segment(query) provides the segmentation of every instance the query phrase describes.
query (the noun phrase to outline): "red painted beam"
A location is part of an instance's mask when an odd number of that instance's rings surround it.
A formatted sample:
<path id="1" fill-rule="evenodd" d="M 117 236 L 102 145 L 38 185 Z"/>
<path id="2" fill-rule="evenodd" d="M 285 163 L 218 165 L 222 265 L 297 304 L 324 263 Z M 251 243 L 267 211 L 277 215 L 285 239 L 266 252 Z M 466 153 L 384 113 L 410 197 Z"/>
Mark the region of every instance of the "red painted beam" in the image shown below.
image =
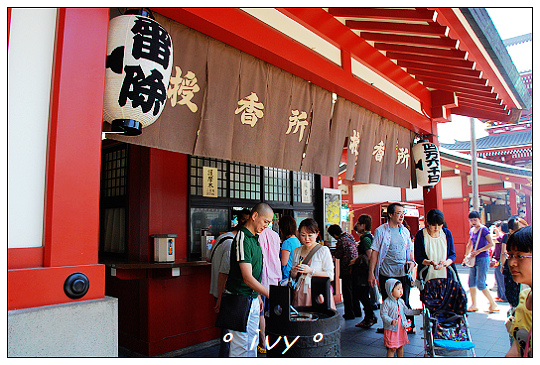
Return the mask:
<path id="1" fill-rule="evenodd" d="M 451 86 L 440 83 L 433 82 L 429 81 L 423 81 L 424 85 L 428 87 L 438 89 L 464 93 L 467 94 L 483 96 L 487 98 L 490 98 L 494 100 L 497 98 L 497 94 L 487 91 L 477 90 L 471 88 L 459 86 Z"/>
<path id="2" fill-rule="evenodd" d="M 397 101 L 351 75 L 338 66 L 304 46 L 266 25 L 239 9 L 229 8 L 151 8 L 156 12 L 265 61 L 339 95 L 382 116 L 416 132 L 429 131 L 430 126 L 428 118 Z M 430 108 L 431 106 L 428 90 L 402 70 L 393 69 L 412 79 L 419 89 L 423 89 L 427 96 L 420 98 L 423 104 Z M 340 23 L 323 9 L 307 9 L 308 12 L 315 11 L 324 13 L 334 21 Z M 395 77 L 395 75 L 384 74 L 388 77 Z M 329 27 L 335 30 L 333 22 Z M 357 51 L 351 49 L 351 54 Z"/>
<path id="3" fill-rule="evenodd" d="M 477 108 L 483 110 L 499 113 L 504 113 L 506 112 L 505 108 L 506 106 L 501 105 L 498 107 L 493 106 L 489 104 L 483 103 L 472 103 L 466 100 L 460 99 L 459 102 L 459 106 L 473 108 Z"/>
<path id="4" fill-rule="evenodd" d="M 438 36 L 443 37 L 447 36 L 449 31 L 448 27 L 437 24 L 428 24 L 430 25 L 401 23 L 383 22 L 364 21 L 346 20 L 345 25 L 352 29 L 363 31 L 376 31 L 390 33 L 401 33 L 409 35 L 417 35 Z"/>
<path id="5" fill-rule="evenodd" d="M 467 69 L 447 66 L 441 65 L 429 64 L 417 62 L 406 61 L 398 60 L 397 63 L 398 66 L 406 68 L 417 69 L 430 70 L 447 74 L 453 74 L 473 77 L 478 78 L 482 77 L 482 72 L 478 70 Z"/>
<path id="6" fill-rule="evenodd" d="M 433 90 L 432 93 L 432 102 L 433 106 L 442 106 L 450 108 L 455 107 L 458 105 L 456 96 L 453 92 L 441 90 Z"/>
<path id="7" fill-rule="evenodd" d="M 472 77 L 465 75 L 446 73 L 442 73 L 423 69 L 407 68 L 408 72 L 416 76 L 423 76 L 444 78 L 444 79 L 464 82 L 470 84 L 480 85 L 484 86 L 487 85 L 488 80 L 482 78 Z"/>
<path id="8" fill-rule="evenodd" d="M 403 61 L 407 61 L 418 62 L 424 64 L 430 64 L 448 66 L 452 67 L 463 68 L 467 70 L 471 70 L 475 68 L 474 62 L 467 60 L 450 59 L 437 57 L 433 57 L 422 55 L 408 54 L 393 52 L 386 52 L 386 56 L 392 59 Z"/>
<path id="9" fill-rule="evenodd" d="M 49 268 L 37 268 L 17 270 L 9 270 L 7 283 L 8 291 L 8 310 L 15 310 L 49 305 L 53 305 L 71 302 L 77 302 L 90 300 L 103 299 L 105 295 L 105 269 L 104 265 L 79 265 L 77 266 L 69 266 Z M 67 277 L 74 273 L 81 273 L 87 276 L 89 280 L 89 285 L 88 292 L 80 299 L 70 299 L 64 292 L 64 283 Z"/>
<path id="10" fill-rule="evenodd" d="M 382 43 L 377 42 L 374 45 L 375 48 L 383 51 L 389 51 L 398 53 L 402 53 L 420 55 L 436 56 L 445 58 L 458 59 L 466 60 L 467 56 L 467 52 L 456 49 L 452 50 L 444 49 L 437 49 L 425 47 L 412 46 Z"/>
<path id="11" fill-rule="evenodd" d="M 329 8 L 328 12 L 334 16 L 339 17 L 351 17 L 364 18 L 385 19 L 408 20 L 419 21 L 434 22 L 437 17 L 437 12 L 423 8 L 417 9 L 399 9 L 377 8 L 366 8 L 352 7 L 350 8 Z"/>
<path id="12" fill-rule="evenodd" d="M 454 170 L 446 170 L 441 172 L 441 177 L 443 178 L 459 176 L 460 174 L 455 172 Z"/>
<path id="13" fill-rule="evenodd" d="M 472 103 L 477 102 L 485 103 L 494 106 L 494 107 L 499 106 L 503 105 L 505 108 L 506 110 L 506 105 L 502 104 L 502 100 L 498 98 L 495 98 L 487 96 L 483 96 L 481 95 L 464 92 L 457 90 L 456 93 L 457 98 L 458 96 L 458 100 L 468 100 Z"/>
<path id="14" fill-rule="evenodd" d="M 475 42 L 469 31 L 470 28 L 461 23 L 460 19 L 454 11 L 454 8 L 433 8 L 439 15 L 438 22 L 443 25 L 449 26 L 451 30 L 450 35 L 453 38 L 459 39 L 462 46 L 461 48 L 469 52 L 469 58 L 477 63 L 477 69 L 484 71 L 484 77 L 490 80 L 490 84 L 494 86 L 496 91 L 510 108 L 516 108 L 521 109 L 520 105 L 516 104 L 508 91 L 504 86 L 505 82 L 499 78 L 497 74 L 479 47 Z"/>
<path id="15" fill-rule="evenodd" d="M 348 52 L 354 57 L 409 93 L 413 95 L 422 102 L 425 106 L 429 106 L 430 102 L 428 90 L 420 83 L 390 60 L 382 55 L 379 51 L 366 42 L 324 10 L 315 8 L 277 8 L 280 12 L 292 19 L 326 40 L 330 42 L 334 42 L 344 51 Z"/>
<path id="16" fill-rule="evenodd" d="M 488 111 L 470 107 L 459 106 L 452 109 L 452 114 L 462 115 L 479 119 L 485 119 L 495 121 L 507 121 L 511 118 L 509 114 L 499 113 Z"/>
<path id="17" fill-rule="evenodd" d="M 456 40 L 448 37 L 440 38 L 442 37 L 423 37 L 419 36 L 405 35 L 382 33 L 375 33 L 362 31 L 360 33 L 360 37 L 368 41 L 387 43 L 392 43 L 425 46 L 446 49 L 456 49 L 460 43 Z"/>
<path id="18" fill-rule="evenodd" d="M 432 107 L 431 111 L 432 113 L 432 120 L 438 123 L 442 123 L 451 122 L 449 118 L 451 114 L 448 109 L 450 108 L 443 106 L 439 106 L 437 107 Z"/>
<path id="19" fill-rule="evenodd" d="M 525 176 L 521 176 L 510 174 L 497 172 L 483 168 L 478 168 L 478 175 L 499 180 L 507 181 L 515 183 L 529 184 L 531 179 Z M 454 161 L 441 158 L 441 164 L 446 167 L 449 167 L 453 169 L 458 169 L 461 171 L 462 175 L 467 174 L 471 174 L 471 168 L 470 164 L 458 163 Z"/>
<path id="20" fill-rule="evenodd" d="M 489 93 L 493 93 L 493 87 L 489 86 L 480 85 L 466 82 L 453 80 L 450 80 L 444 77 L 444 75 L 436 76 L 432 76 L 416 75 L 416 79 L 423 82 L 430 82 L 437 83 L 450 86 L 455 86 L 459 87 L 468 88 L 472 90 L 476 90 L 483 91 Z"/>
<path id="21" fill-rule="evenodd" d="M 492 192 L 497 191 L 506 190 L 503 183 L 495 183 L 497 184 L 493 184 L 479 185 L 479 192 Z M 468 186 L 466 191 L 465 194 L 472 193 L 472 187 Z"/>
<path id="22" fill-rule="evenodd" d="M 43 247 L 28 247 L 26 248 L 12 248 L 8 249 L 8 270 L 17 269 L 43 267 Z"/>

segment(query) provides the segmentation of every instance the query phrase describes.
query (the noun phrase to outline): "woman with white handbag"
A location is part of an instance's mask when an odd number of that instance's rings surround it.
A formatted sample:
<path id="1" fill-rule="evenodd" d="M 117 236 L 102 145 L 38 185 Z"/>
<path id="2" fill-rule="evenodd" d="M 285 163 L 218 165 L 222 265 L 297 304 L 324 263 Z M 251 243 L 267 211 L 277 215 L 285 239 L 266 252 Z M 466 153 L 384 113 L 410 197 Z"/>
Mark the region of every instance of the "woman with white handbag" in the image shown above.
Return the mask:
<path id="1" fill-rule="evenodd" d="M 487 313 L 491 313 L 498 312 L 499 310 L 487 287 L 486 280 L 490 260 L 488 250 L 494 246 L 494 244 L 488 228 L 481 223 L 479 211 L 471 211 L 468 216 L 471 227 L 469 234 L 470 235 L 465 252 L 465 257 L 463 261 L 464 265 L 470 267 L 469 280 L 468 282 L 469 286 L 472 305 L 466 310 L 469 312 L 474 312 L 478 311 L 476 298 L 477 288 L 486 296 L 490 304 Z M 475 243 L 473 248 L 473 242 Z"/>

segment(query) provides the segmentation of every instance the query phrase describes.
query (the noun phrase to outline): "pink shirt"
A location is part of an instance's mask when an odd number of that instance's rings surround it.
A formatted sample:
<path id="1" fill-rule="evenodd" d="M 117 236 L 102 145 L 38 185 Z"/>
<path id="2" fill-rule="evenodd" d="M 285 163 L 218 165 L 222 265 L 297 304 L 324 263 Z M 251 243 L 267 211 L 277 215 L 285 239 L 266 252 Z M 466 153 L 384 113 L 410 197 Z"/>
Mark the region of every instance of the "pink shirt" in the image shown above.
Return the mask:
<path id="1" fill-rule="evenodd" d="M 263 268 L 261 284 L 267 288 L 271 285 L 278 285 L 281 278 L 281 263 L 279 255 L 280 253 L 280 244 L 281 242 L 278 234 L 270 228 L 265 228 L 259 235 L 259 241 L 263 255 Z"/>

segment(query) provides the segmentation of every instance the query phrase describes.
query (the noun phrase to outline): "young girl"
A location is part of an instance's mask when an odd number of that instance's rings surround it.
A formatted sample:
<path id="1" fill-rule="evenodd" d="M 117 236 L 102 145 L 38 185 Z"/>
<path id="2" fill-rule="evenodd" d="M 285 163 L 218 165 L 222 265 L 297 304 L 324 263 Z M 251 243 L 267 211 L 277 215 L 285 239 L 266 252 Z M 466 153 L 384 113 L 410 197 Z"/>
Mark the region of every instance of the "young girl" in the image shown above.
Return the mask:
<path id="1" fill-rule="evenodd" d="M 383 322 L 384 334 L 384 342 L 387 349 L 387 357 L 393 357 L 397 349 L 397 357 L 403 357 L 403 346 L 409 342 L 406 330 L 408 326 L 405 315 L 417 315 L 421 313 L 421 309 L 413 310 L 409 309 L 402 298 L 403 292 L 403 288 L 401 282 L 395 279 L 388 279 L 385 284 L 385 288 L 389 296 L 384 301 L 380 313 Z"/>

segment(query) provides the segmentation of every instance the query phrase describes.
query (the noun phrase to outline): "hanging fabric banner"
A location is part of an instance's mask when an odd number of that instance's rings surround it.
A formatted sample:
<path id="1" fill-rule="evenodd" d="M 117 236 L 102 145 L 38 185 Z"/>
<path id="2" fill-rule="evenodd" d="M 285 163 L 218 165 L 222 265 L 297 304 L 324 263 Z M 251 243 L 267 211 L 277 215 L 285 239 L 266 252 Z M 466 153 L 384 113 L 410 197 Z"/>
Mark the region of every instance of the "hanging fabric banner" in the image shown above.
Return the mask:
<path id="1" fill-rule="evenodd" d="M 334 104 L 332 93 L 318 86 L 156 13 L 156 19 L 170 35 L 175 47 L 173 66 L 165 107 L 160 117 L 139 136 L 107 135 L 109 139 L 188 154 L 331 176 L 338 176 L 343 149 L 347 149 L 347 179 L 368 183 L 409 186 L 411 162 L 406 163 L 407 147 L 412 139 L 410 131 L 382 118 L 378 115 L 339 96 Z M 406 179 L 399 170 L 408 171 Z"/>
<path id="2" fill-rule="evenodd" d="M 365 109 L 351 102 L 351 108 L 350 121 L 348 137 L 346 148 L 347 152 L 347 169 L 345 178 L 348 180 L 354 180 L 357 160 L 364 157 L 359 154 L 359 147 L 362 142 L 364 135 L 365 124 L 370 122 L 369 117 L 373 116 Z"/>
<path id="3" fill-rule="evenodd" d="M 240 51 L 215 40 L 209 40 L 207 61 L 208 79 L 212 81 L 208 83 L 203 116 L 201 121 L 195 148 L 192 153 L 199 156 L 221 158 L 227 160 L 232 160 L 232 149 L 233 127 L 236 117 L 235 111 L 238 106 L 238 98 L 240 91 L 240 80 L 239 80 L 241 57 Z"/>
<path id="4" fill-rule="evenodd" d="M 144 129 L 144 133 L 135 137 L 129 137 L 121 135 L 109 135 L 108 138 L 116 140 L 140 145 L 191 154 L 193 150 L 201 116 L 202 103 L 206 86 L 206 63 L 208 43 L 209 38 L 191 29 L 158 14 L 155 14 L 156 21 L 160 23 L 172 38 L 177 50 L 173 55 L 172 70 L 170 81 L 167 91 L 167 98 L 164 109 L 159 118 L 155 122 Z"/>
<path id="5" fill-rule="evenodd" d="M 414 160 L 412 154 L 412 149 L 415 133 L 401 126 L 397 126 L 397 155 L 395 163 L 395 167 L 394 180 L 392 186 L 396 186 L 405 188 L 409 188 L 412 182 L 411 177 L 411 171 L 414 171 Z M 414 182 L 411 187 L 416 188 Z"/>
<path id="6" fill-rule="evenodd" d="M 381 139 L 377 138 L 381 128 L 381 117 L 372 112 L 368 112 L 368 116 L 362 130 L 362 135 L 358 150 L 359 156 L 357 163 L 354 180 L 359 182 L 366 183 L 372 182 L 370 179 L 371 164 L 381 160 L 384 155 L 384 143 L 381 147 Z"/>
<path id="7" fill-rule="evenodd" d="M 313 123 L 311 110 L 313 103 L 310 91 L 310 84 L 295 76 L 291 76 L 291 83 L 288 92 L 284 90 L 276 95 L 275 87 L 281 85 L 275 80 L 275 75 L 279 75 L 277 67 L 274 73 L 272 72 L 273 77 L 270 84 L 273 90 L 270 94 L 269 105 L 271 105 L 273 114 L 279 109 L 279 113 L 274 120 L 279 121 L 272 129 L 268 129 L 267 133 L 277 140 L 272 144 L 267 144 L 265 152 L 273 156 L 267 160 L 274 163 L 267 166 L 278 167 L 295 171 L 300 171 L 302 160 L 302 155 Z M 285 114 L 282 113 L 281 109 L 285 109 Z M 282 101 L 286 104 L 279 105 Z M 283 97 L 289 99 L 285 101 Z"/>
<path id="8" fill-rule="evenodd" d="M 328 91 L 311 84 L 314 105 L 312 130 L 310 135 L 305 157 L 302 164 L 302 171 L 311 172 L 327 176 L 337 176 L 339 172 L 339 166 L 349 122 L 347 105 L 345 105 L 346 99 L 338 97 L 334 107 L 333 116 L 332 113 L 332 95 Z"/>

